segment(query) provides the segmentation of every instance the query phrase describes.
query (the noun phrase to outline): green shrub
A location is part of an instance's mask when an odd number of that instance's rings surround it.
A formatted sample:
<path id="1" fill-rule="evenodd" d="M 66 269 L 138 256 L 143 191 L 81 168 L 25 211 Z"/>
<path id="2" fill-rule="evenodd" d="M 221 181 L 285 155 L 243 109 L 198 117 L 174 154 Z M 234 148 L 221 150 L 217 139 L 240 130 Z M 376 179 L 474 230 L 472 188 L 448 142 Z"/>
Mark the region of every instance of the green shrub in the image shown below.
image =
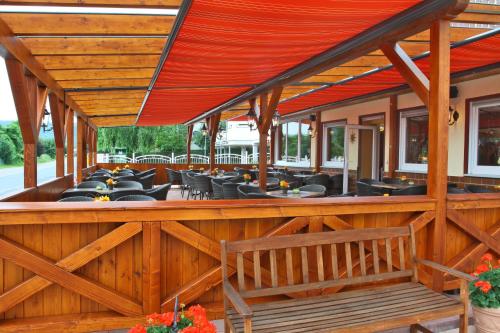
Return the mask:
<path id="1" fill-rule="evenodd" d="M 41 163 L 49 162 L 53 160 L 48 154 L 44 154 L 40 155 L 37 159 L 38 162 Z"/>
<path id="2" fill-rule="evenodd" d="M 16 151 L 16 147 L 14 143 L 8 135 L 4 134 L 0 134 L 0 158 L 3 162 L 5 164 L 14 164 L 16 161 L 18 156 Z"/>

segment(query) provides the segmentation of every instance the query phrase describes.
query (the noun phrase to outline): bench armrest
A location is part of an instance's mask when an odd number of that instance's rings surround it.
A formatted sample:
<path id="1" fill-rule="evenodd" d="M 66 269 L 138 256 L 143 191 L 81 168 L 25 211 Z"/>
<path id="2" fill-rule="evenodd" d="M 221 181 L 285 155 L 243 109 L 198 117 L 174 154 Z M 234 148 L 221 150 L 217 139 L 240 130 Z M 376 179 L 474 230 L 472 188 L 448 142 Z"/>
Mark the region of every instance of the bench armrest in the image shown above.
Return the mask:
<path id="1" fill-rule="evenodd" d="M 417 259 L 417 263 L 427 266 L 431 268 L 442 272 L 447 273 L 458 278 L 468 281 L 472 281 L 475 280 L 473 276 L 445 266 L 434 262 L 432 261 L 421 259 Z"/>
<path id="2" fill-rule="evenodd" d="M 230 283 L 229 281 L 223 283 L 223 289 L 224 297 L 226 297 L 240 315 L 244 317 L 251 317 L 253 314 L 252 310 L 249 307 L 243 299 Z"/>

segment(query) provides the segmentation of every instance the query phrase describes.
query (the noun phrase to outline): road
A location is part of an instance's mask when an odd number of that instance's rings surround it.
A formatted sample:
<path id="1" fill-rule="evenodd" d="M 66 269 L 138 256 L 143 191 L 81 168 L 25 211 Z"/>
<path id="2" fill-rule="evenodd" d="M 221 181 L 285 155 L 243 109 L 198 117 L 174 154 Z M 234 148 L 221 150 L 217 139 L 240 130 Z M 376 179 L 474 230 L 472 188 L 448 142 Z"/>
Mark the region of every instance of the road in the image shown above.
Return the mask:
<path id="1" fill-rule="evenodd" d="M 24 180 L 24 170 L 23 166 L 10 168 L 0 169 L 0 197 L 10 193 L 14 193 L 19 191 L 23 188 Z M 55 178 L 55 161 L 38 164 L 38 184 L 42 183 Z"/>

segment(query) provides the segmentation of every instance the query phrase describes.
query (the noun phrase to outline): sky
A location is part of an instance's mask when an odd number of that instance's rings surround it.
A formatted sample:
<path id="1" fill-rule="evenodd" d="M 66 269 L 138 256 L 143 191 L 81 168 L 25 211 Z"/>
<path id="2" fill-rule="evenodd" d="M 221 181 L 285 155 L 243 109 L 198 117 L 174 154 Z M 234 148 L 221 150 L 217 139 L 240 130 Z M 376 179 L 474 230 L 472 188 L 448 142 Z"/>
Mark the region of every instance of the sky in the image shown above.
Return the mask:
<path id="1" fill-rule="evenodd" d="M 12 93 L 7 73 L 4 59 L 0 56 L 0 120 L 4 121 L 7 120 L 17 120 L 17 116 L 12 95 Z"/>

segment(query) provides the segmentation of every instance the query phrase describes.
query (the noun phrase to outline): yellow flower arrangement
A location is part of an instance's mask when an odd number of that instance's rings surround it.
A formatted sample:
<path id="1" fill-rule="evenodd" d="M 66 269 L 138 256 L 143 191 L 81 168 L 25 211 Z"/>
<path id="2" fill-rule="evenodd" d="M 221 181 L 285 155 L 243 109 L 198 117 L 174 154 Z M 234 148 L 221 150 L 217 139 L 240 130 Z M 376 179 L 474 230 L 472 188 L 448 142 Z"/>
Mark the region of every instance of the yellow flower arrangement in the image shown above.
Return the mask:
<path id="1" fill-rule="evenodd" d="M 219 172 L 219 170 L 220 169 L 216 168 L 212 170 L 212 175 L 217 175 Z"/>
<path id="2" fill-rule="evenodd" d="M 253 169 L 257 169 L 257 165 L 253 165 L 252 167 Z"/>
<path id="3" fill-rule="evenodd" d="M 407 179 L 407 177 L 406 176 L 402 176 L 399 178 L 403 181 L 406 181 Z"/>
<path id="4" fill-rule="evenodd" d="M 194 169 L 193 165 L 189 165 L 188 168 L 189 170 L 193 170 Z"/>
<path id="5" fill-rule="evenodd" d="M 244 174 L 243 175 L 243 179 L 246 180 L 251 180 L 251 175 L 246 173 Z"/>
<path id="6" fill-rule="evenodd" d="M 109 185 L 114 185 L 118 182 L 115 182 L 112 178 L 108 178 L 106 181 L 106 184 Z"/>
<path id="7" fill-rule="evenodd" d="M 124 169 L 129 169 L 130 167 L 127 163 L 124 167 Z"/>
<path id="8" fill-rule="evenodd" d="M 106 202 L 110 201 L 110 200 L 109 196 L 101 196 L 94 198 L 94 201 L 102 202 Z"/>
<path id="9" fill-rule="evenodd" d="M 202 173 L 205 169 L 203 167 L 200 167 L 199 169 Z"/>
<path id="10" fill-rule="evenodd" d="M 280 180 L 279 186 L 280 184 L 280 188 L 287 188 L 289 187 L 289 183 L 283 180 L 281 182 Z"/>

